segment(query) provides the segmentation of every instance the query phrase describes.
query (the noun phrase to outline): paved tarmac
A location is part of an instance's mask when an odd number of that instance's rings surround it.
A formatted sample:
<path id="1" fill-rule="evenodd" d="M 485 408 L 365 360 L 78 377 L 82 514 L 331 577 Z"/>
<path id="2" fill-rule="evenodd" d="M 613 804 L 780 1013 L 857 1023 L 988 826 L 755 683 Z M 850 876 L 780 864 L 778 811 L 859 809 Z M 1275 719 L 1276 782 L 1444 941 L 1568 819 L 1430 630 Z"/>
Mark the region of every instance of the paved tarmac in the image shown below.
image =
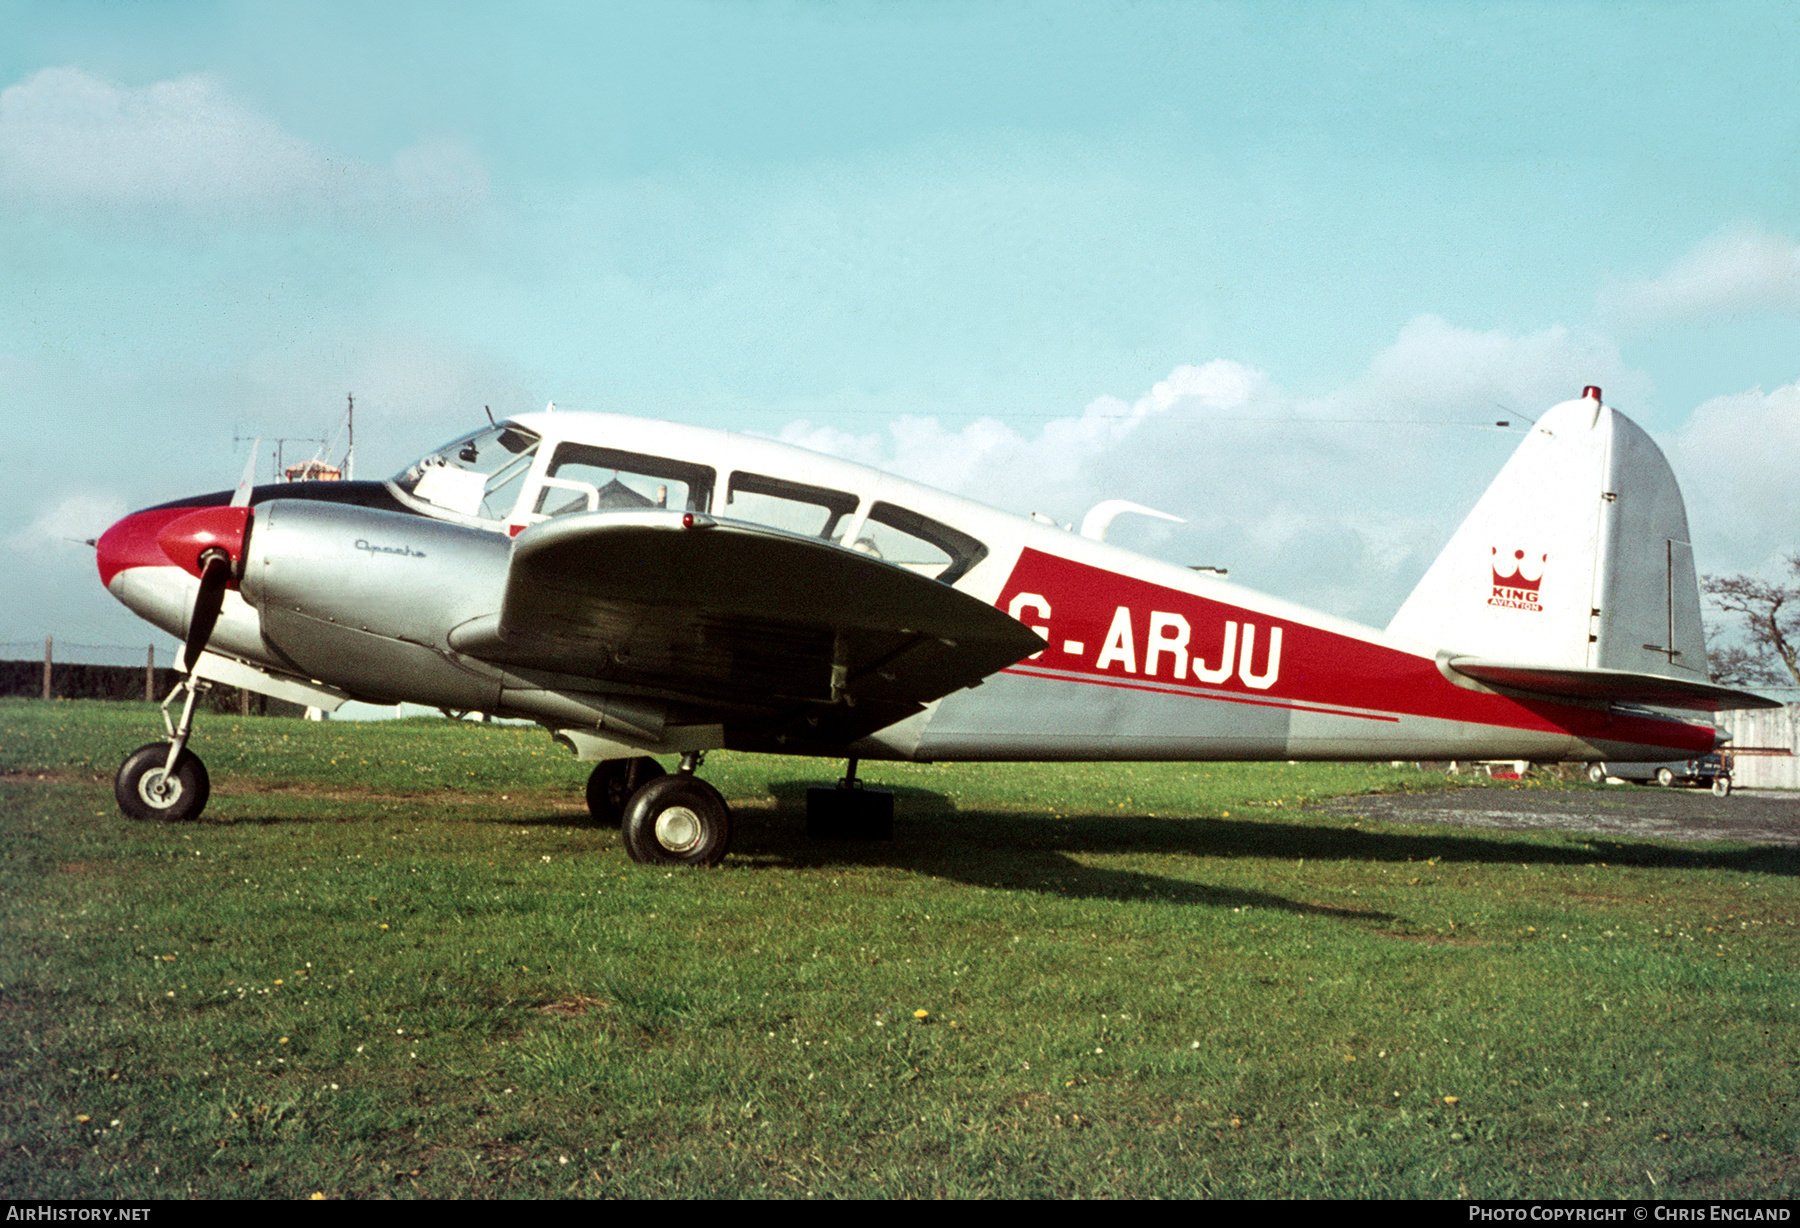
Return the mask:
<path id="1" fill-rule="evenodd" d="M 1800 847 L 1800 792 L 1780 790 L 1738 790 L 1721 799 L 1706 790 L 1629 785 L 1571 792 L 1545 792 L 1533 789 L 1470 789 L 1424 794 L 1376 795 L 1338 799 L 1316 808 L 1328 813 L 1406 823 L 1438 823 L 1454 827 L 1514 831 L 1547 830 L 1600 833 L 1613 837 L 1652 838 L 1689 841 L 1726 840 L 1752 844 Z"/>

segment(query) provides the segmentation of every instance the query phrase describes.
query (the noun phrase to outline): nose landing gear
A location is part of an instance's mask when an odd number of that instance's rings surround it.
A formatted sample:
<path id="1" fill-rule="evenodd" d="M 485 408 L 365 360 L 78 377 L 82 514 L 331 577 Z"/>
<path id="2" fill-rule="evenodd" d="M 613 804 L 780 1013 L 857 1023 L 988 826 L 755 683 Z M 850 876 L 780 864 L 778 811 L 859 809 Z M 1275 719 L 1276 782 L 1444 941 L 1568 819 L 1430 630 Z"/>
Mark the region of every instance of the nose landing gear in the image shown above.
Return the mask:
<path id="1" fill-rule="evenodd" d="M 200 691 L 209 687 L 205 681 L 191 677 L 176 686 L 162 705 L 162 715 L 170 740 L 143 745 L 128 756 L 115 775 L 115 797 L 123 813 L 131 819 L 185 822 L 198 818 L 210 796 L 210 779 L 202 761 L 186 749 L 192 730 L 195 704 Z M 169 706 L 178 695 L 185 695 L 179 722 L 170 721 Z"/>

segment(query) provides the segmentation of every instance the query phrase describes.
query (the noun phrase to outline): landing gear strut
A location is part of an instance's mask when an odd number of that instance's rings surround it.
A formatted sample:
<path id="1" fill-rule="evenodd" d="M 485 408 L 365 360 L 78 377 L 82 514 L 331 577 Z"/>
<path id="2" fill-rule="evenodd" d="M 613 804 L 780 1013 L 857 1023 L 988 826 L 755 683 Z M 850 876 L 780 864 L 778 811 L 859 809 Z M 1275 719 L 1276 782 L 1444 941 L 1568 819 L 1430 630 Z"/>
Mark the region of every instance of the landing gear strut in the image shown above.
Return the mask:
<path id="1" fill-rule="evenodd" d="M 894 796 L 891 791 L 865 788 L 856 778 L 857 758 L 848 759 L 845 775 L 834 788 L 817 786 L 807 789 L 807 831 L 810 838 L 818 839 L 892 840 Z"/>
<path id="2" fill-rule="evenodd" d="M 128 756 L 115 775 L 115 798 L 126 816 L 135 820 L 190 821 L 198 818 L 210 796 L 210 780 L 203 762 L 187 750 L 198 693 L 210 687 L 206 681 L 190 677 L 176 686 L 162 705 L 162 715 L 170 740 L 143 745 Z M 170 719 L 169 706 L 178 695 L 185 695 L 178 723 Z"/>
<path id="3" fill-rule="evenodd" d="M 703 752 L 687 752 L 675 775 L 658 775 L 634 790 L 623 813 L 622 834 L 626 850 L 633 860 L 648 864 L 714 866 L 724 858 L 729 846 L 731 831 L 729 808 L 717 790 L 694 775 L 703 757 Z"/>

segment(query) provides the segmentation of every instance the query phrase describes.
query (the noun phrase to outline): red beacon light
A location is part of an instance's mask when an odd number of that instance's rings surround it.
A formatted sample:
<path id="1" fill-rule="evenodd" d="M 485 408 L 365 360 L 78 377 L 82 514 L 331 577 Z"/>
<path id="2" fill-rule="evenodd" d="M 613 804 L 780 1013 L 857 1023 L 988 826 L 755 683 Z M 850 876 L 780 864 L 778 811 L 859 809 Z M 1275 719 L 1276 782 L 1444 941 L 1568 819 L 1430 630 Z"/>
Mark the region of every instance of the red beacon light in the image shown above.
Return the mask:
<path id="1" fill-rule="evenodd" d="M 1599 386 L 1588 385 L 1584 387 L 1582 395 L 1584 399 L 1592 400 L 1596 402 L 1600 402 L 1602 398 L 1602 392 Z"/>

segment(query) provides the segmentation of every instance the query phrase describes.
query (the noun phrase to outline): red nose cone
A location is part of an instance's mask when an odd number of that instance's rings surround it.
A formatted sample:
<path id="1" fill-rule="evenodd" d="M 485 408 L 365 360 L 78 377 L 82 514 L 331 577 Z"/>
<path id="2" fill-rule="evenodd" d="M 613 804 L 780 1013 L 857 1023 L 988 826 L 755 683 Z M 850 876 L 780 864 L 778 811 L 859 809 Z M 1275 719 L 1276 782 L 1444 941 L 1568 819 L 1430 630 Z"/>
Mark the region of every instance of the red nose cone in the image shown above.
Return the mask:
<path id="1" fill-rule="evenodd" d="M 234 564 L 241 560 L 250 511 L 249 507 L 215 506 L 193 511 L 165 525 L 157 535 L 157 544 L 167 559 L 197 577 L 203 572 L 202 554 L 215 548 L 223 550 Z"/>
<path id="2" fill-rule="evenodd" d="M 198 576 L 200 553 L 213 545 L 225 550 L 235 562 L 241 559 L 250 509 L 218 506 L 204 508 L 182 507 L 150 509 L 128 515 L 109 528 L 96 542 L 98 569 L 103 585 L 109 586 L 116 574 L 132 567 L 177 565 Z"/>
<path id="3" fill-rule="evenodd" d="M 167 566 L 171 563 L 157 542 L 157 536 L 166 525 L 191 513 L 191 508 L 163 508 L 137 512 L 123 518 L 108 529 L 96 542 L 98 569 L 103 585 L 110 587 L 111 580 L 120 572 L 130 568 L 144 566 Z"/>

